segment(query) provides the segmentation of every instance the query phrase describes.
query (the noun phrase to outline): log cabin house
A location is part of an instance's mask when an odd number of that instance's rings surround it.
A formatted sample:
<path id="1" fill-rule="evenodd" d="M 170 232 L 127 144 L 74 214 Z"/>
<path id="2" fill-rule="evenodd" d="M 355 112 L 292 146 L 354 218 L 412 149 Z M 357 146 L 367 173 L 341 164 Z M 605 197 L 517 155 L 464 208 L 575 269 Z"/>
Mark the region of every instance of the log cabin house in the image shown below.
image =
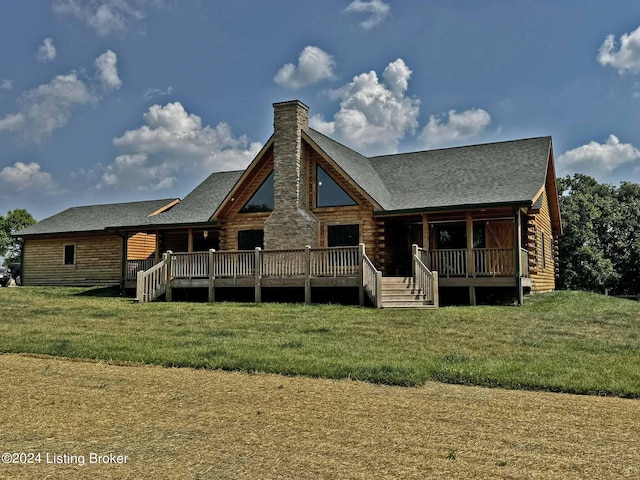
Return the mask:
<path id="1" fill-rule="evenodd" d="M 520 304 L 524 293 L 554 290 L 557 271 L 557 243 L 562 231 L 551 138 L 547 137 L 371 157 L 364 156 L 309 127 L 308 107 L 298 100 L 274 104 L 274 133 L 245 171 L 215 172 L 184 198 L 70 208 L 16 234 L 23 240 L 23 285 L 121 285 L 123 289 L 135 288 L 138 301 L 149 301 L 163 294 L 170 301 L 176 288 L 207 288 L 209 300 L 214 301 L 220 288 L 251 288 L 259 302 L 264 288 L 297 287 L 304 290 L 304 300 L 309 302 L 316 287 L 350 287 L 359 291 L 359 300 L 378 307 L 438 306 L 440 296 L 462 296 L 474 305 L 478 294 L 507 293 Z"/>

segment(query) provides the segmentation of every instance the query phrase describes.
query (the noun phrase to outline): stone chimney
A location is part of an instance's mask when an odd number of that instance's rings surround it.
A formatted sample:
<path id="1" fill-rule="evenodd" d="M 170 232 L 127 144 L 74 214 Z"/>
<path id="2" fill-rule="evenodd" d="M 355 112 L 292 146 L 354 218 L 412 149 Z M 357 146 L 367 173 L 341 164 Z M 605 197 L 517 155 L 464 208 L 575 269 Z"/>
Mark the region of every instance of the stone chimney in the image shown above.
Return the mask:
<path id="1" fill-rule="evenodd" d="M 308 168 L 303 152 L 301 132 L 309 127 L 308 107 L 298 100 L 274 103 L 274 210 L 264 223 L 264 245 L 266 249 L 302 248 L 306 245 L 317 246 L 319 221 L 308 209 L 308 180 L 307 176 Z"/>

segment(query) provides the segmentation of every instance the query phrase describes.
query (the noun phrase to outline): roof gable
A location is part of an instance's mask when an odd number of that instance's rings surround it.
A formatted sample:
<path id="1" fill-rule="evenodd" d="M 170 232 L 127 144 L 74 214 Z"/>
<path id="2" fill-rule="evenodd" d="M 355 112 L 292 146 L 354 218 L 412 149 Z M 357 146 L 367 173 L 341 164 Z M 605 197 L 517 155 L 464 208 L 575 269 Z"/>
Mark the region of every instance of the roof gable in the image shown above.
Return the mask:
<path id="1" fill-rule="evenodd" d="M 537 138 L 446 149 L 425 151 L 374 157 L 369 159 L 371 164 L 390 192 L 391 200 L 388 210 L 429 209 L 461 207 L 476 205 L 530 203 L 545 184 L 551 144 L 550 136 Z"/>
<path id="2" fill-rule="evenodd" d="M 84 232 L 101 231 L 112 225 L 131 226 L 143 224 L 149 220 L 148 216 L 176 200 L 177 199 L 161 199 L 148 201 L 73 207 L 45 219 L 17 233 L 16 236 L 22 236 Z"/>
<path id="3" fill-rule="evenodd" d="M 374 203 L 385 209 L 390 205 L 390 193 L 376 171 L 372 166 L 368 158 L 352 150 L 347 147 L 312 129 L 310 129 L 303 133 L 304 137 L 312 146 L 325 154 L 325 156 L 332 160 L 341 171 L 342 174 L 353 181 Z"/>

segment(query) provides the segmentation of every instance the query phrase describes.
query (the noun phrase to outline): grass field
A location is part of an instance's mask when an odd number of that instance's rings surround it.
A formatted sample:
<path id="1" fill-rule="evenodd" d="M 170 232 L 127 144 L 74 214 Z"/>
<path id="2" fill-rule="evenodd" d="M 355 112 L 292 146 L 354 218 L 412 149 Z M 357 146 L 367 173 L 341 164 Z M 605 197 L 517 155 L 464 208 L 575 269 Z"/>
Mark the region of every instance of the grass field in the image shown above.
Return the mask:
<path id="1" fill-rule="evenodd" d="M 47 358 L 0 355 L 0 448 L 5 452 L 50 453 L 85 456 L 86 464 L 0 464 L 0 479 L 189 479 L 193 480 L 270 479 L 512 479 L 631 479 L 640 478 L 640 443 L 638 439 L 640 403 L 636 400 L 460 386 L 430 382 L 418 388 L 383 386 L 360 382 L 146 366 L 122 366 Z M 89 464 L 89 453 L 127 455 L 126 464 Z"/>
<path id="2" fill-rule="evenodd" d="M 100 290 L 64 288 L 0 288 L 0 352 L 39 354 L 120 362 L 273 373 L 340 379 L 347 378 L 391 385 L 414 386 L 433 380 L 449 383 L 640 398 L 640 303 L 579 292 L 560 292 L 530 297 L 524 307 L 456 307 L 433 310 L 380 310 L 332 305 L 160 303 L 133 304 L 130 299 L 100 295 Z"/>

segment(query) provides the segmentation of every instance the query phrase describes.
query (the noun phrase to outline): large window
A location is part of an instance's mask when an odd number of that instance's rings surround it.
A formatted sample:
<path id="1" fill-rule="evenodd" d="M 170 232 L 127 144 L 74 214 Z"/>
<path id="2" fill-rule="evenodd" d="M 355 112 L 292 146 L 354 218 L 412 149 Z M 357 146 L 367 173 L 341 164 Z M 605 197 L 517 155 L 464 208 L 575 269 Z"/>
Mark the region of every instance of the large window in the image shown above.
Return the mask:
<path id="1" fill-rule="evenodd" d="M 264 242 L 264 230 L 242 230 L 238 232 L 238 250 L 252 250 L 258 247 L 263 248 Z"/>
<path id="2" fill-rule="evenodd" d="M 271 173 L 265 180 L 253 196 L 249 200 L 240 211 L 241 213 L 262 212 L 268 212 L 274 210 L 274 175 L 272 171 Z"/>
<path id="3" fill-rule="evenodd" d="M 316 171 L 317 176 L 316 187 L 316 207 L 349 206 L 357 204 L 350 195 L 335 182 L 322 167 L 318 165 Z"/>
<path id="4" fill-rule="evenodd" d="M 354 224 L 352 225 L 332 225 L 328 226 L 327 233 L 328 237 L 327 242 L 328 247 L 351 246 L 357 246 L 359 243 L 359 225 Z"/>
<path id="5" fill-rule="evenodd" d="M 64 265 L 74 265 L 75 263 L 75 245 L 73 244 L 67 244 L 69 245 L 64 245 L 64 254 L 63 262 L 64 260 Z"/>

